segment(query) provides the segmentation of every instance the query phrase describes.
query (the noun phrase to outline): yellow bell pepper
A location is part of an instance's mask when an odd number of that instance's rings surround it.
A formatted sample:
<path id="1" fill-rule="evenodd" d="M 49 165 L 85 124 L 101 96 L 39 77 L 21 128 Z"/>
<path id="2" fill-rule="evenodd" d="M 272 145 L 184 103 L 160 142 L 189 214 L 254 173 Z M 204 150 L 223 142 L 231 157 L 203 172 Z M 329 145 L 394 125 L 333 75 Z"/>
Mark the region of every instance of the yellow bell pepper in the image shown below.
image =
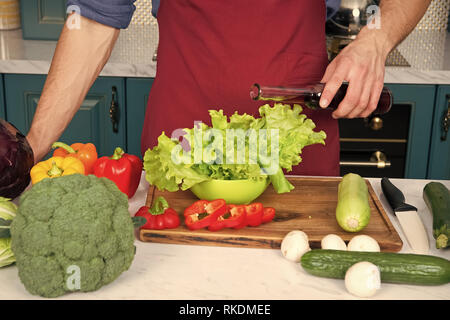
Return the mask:
<path id="1" fill-rule="evenodd" d="M 46 178 L 52 178 L 74 174 L 78 173 L 85 175 L 85 168 L 83 163 L 79 159 L 72 157 L 62 157 L 56 156 L 44 161 L 40 162 L 33 166 L 30 172 L 31 180 L 33 185 L 42 180 Z"/>

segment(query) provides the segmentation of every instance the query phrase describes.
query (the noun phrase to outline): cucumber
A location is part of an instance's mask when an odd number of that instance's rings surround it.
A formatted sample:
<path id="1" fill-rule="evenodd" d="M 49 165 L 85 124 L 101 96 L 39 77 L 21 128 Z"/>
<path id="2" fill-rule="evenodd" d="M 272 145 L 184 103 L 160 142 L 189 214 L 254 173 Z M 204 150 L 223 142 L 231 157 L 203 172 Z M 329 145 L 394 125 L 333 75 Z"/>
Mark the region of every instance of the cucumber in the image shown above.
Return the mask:
<path id="1" fill-rule="evenodd" d="M 357 232 L 366 227 L 370 219 L 370 212 L 368 188 L 364 179 L 357 174 L 351 173 L 347 173 L 342 179 L 338 187 L 338 203 L 336 209 L 336 219 L 340 227 L 346 231 L 351 232 Z"/>
<path id="2" fill-rule="evenodd" d="M 314 249 L 304 254 L 301 259 L 301 265 L 310 274 L 321 277 L 344 279 L 347 271 L 351 266 L 358 262 L 365 261 L 373 263 L 380 268 L 381 282 L 397 283 L 419 285 L 440 285 L 450 283 L 450 261 L 439 257 L 427 255 L 378 252 L 356 252 L 336 250 Z"/>
<path id="3" fill-rule="evenodd" d="M 436 240 L 436 248 L 438 249 L 445 248 L 450 246 L 449 237 L 450 239 L 450 191 L 441 182 L 430 182 L 423 188 L 423 197 L 425 202 L 432 214 L 433 220 L 433 235 Z"/>

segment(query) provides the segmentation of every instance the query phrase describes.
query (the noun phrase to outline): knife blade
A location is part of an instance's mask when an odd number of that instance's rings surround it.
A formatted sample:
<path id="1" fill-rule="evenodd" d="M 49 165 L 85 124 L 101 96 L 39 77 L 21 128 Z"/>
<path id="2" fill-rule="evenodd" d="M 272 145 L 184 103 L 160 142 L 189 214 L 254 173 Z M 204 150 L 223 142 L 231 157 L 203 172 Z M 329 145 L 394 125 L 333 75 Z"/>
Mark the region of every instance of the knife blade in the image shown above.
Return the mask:
<path id="1" fill-rule="evenodd" d="M 429 243 L 428 236 L 422 221 L 418 214 L 417 208 L 404 202 L 405 198 L 402 192 L 394 185 L 391 182 L 388 178 L 382 178 L 381 185 L 383 192 L 399 222 L 408 242 L 414 253 L 423 254 L 427 254 L 429 250 Z"/>

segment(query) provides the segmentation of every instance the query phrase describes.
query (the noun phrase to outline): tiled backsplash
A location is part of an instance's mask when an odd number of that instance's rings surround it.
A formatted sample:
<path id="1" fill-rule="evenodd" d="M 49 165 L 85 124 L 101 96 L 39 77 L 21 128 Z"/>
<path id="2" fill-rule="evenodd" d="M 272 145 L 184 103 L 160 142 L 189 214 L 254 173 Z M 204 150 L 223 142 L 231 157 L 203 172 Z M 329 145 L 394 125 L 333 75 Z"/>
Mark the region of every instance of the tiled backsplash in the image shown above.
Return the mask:
<path id="1" fill-rule="evenodd" d="M 130 59 L 136 64 L 147 64 L 151 62 L 151 59 L 157 48 L 159 37 L 157 20 L 152 16 L 151 11 L 152 7 L 151 0 L 139 0 L 135 1 L 136 9 L 128 29 L 122 30 L 116 45 L 115 49 L 112 54 L 115 59 L 120 60 L 123 56 L 123 61 L 129 61 Z"/>
<path id="2" fill-rule="evenodd" d="M 421 20 L 416 27 L 416 30 L 441 31 L 445 31 L 448 27 L 448 23 L 450 10 L 450 0 L 432 0 L 432 1 L 427 11 L 424 16 Z"/>
<path id="3" fill-rule="evenodd" d="M 445 63 L 444 59 L 448 22 L 448 12 L 450 12 L 450 0 L 433 0 L 424 16 L 413 31 L 398 47 L 399 51 L 412 67 L 423 70 L 442 69 Z"/>

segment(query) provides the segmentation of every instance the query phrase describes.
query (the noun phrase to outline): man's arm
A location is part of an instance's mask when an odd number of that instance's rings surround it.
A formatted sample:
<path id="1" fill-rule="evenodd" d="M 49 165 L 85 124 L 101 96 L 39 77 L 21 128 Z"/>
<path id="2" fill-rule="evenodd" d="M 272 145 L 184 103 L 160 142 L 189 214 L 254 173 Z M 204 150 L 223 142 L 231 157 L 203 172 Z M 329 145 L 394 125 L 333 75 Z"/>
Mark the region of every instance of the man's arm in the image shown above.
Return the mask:
<path id="1" fill-rule="evenodd" d="M 81 24 L 79 29 L 70 29 L 65 25 L 59 40 L 35 115 L 27 138 L 35 154 L 35 161 L 40 160 L 51 149 L 51 144 L 59 138 L 77 111 L 93 83 L 109 58 L 119 33 L 118 29 L 104 25 L 89 19 L 79 16 Z"/>
<path id="2" fill-rule="evenodd" d="M 349 86 L 347 93 L 337 110 L 333 112 L 333 117 L 338 118 L 344 117 L 348 118 L 367 117 L 375 110 L 384 84 L 385 64 L 389 52 L 397 46 L 415 27 L 427 10 L 431 0 L 381 0 L 380 5 L 380 29 L 370 29 L 366 26 L 362 29 L 355 39 L 345 48 L 340 53 L 329 65 L 321 81 L 326 83 L 320 102 L 321 107 L 327 107 L 333 98 L 343 81 L 349 81 Z"/>

